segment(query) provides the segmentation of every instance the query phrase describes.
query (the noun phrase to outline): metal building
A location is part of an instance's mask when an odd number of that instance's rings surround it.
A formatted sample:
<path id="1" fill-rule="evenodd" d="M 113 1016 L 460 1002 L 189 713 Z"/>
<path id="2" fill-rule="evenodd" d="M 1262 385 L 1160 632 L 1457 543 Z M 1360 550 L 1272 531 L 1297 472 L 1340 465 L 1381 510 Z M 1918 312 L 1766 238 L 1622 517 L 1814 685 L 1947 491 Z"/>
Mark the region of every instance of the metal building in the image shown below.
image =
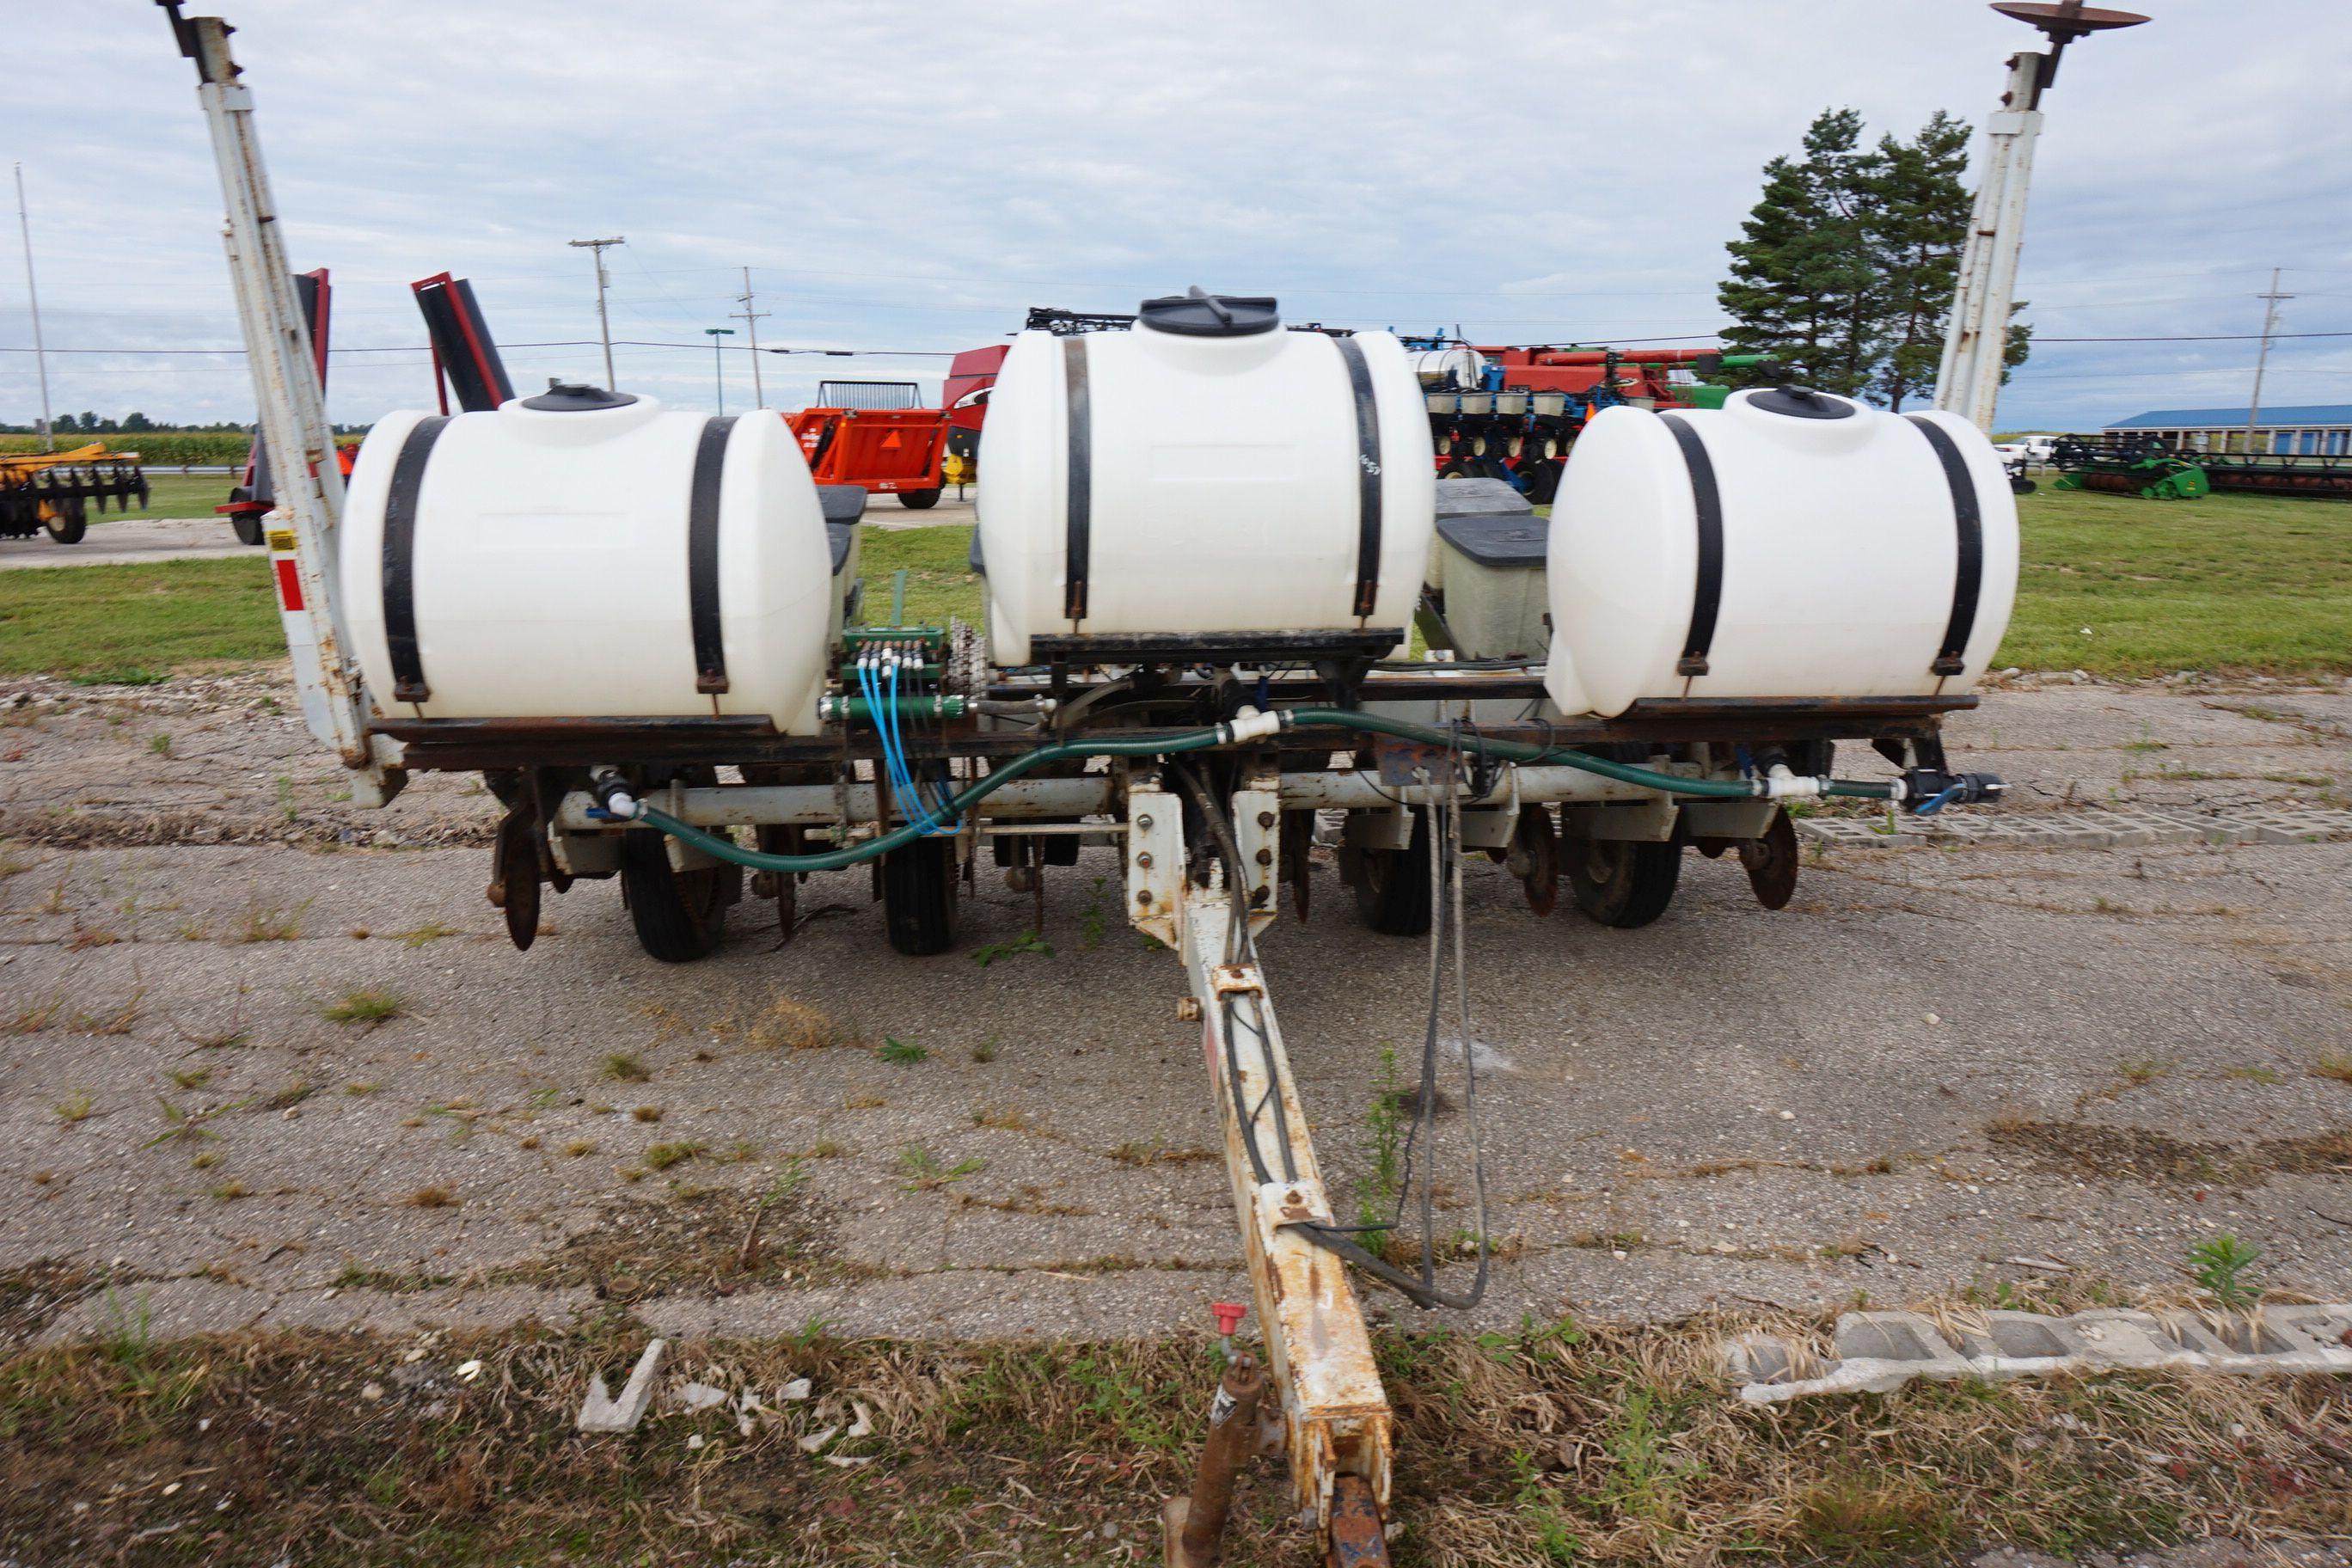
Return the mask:
<path id="1" fill-rule="evenodd" d="M 2106 434 L 2155 436 L 2175 450 L 2326 457 L 2352 454 L 2352 404 L 2270 407 L 2260 410 L 2251 426 L 2244 406 L 2150 411 L 2105 426 Z"/>

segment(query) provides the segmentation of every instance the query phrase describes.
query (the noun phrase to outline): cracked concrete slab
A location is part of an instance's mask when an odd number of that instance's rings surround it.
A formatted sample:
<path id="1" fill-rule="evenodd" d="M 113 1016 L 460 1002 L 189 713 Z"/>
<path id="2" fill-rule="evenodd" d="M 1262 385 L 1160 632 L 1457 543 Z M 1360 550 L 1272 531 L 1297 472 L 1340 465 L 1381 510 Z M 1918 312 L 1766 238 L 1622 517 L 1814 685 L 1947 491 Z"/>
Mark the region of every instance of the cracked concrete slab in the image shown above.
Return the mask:
<path id="1" fill-rule="evenodd" d="M 815 1317 L 847 1333 L 1163 1334 L 1242 1287 L 1218 1135 L 1176 964 L 1118 926 L 1107 852 L 1050 880 L 1042 953 L 973 963 L 971 948 L 1027 929 L 1031 901 L 983 878 L 964 906 L 962 952 L 923 961 L 889 952 L 864 877 L 816 878 L 801 893 L 814 920 L 785 946 L 767 905 L 741 905 L 721 953 L 686 969 L 645 959 L 608 884 L 551 899 L 543 940 L 517 955 L 482 898 L 489 809 L 473 779 L 425 777 L 387 813 L 352 809 L 265 676 L 133 690 L 0 684 L 0 1279 L 46 1264 L 85 1292 L 32 1332 L 103 1332 L 107 1278 L 163 1331 L 252 1320 L 317 1324 L 555 1319 L 625 1306 L 664 1331 L 794 1331 Z M 1472 1003 L 1477 1037 L 1508 1064 L 1482 1080 L 1498 1260 L 1482 1324 L 1559 1313 L 1666 1319 L 1714 1304 L 1891 1300 L 2017 1274 L 2013 1258 L 2170 1285 L 2190 1244 L 2226 1228 L 2261 1247 L 2269 1279 L 2322 1297 L 2352 1296 L 2352 842 L 2059 848 L 1813 847 L 1788 910 L 1757 910 L 1736 863 L 1689 858 L 1675 908 L 1640 932 L 1532 916 L 1494 868 L 1471 866 Z M 2352 771 L 2352 698 L 2340 689 L 2228 691 L 2068 685 L 1993 692 L 1954 725 L 1953 754 L 2018 780 L 2007 818 L 2064 811 L 2243 811 L 2324 805 Z M 1352 1215 L 1384 1043 L 1413 1056 L 1423 950 L 1364 931 L 1327 863 L 1308 923 L 1285 919 L 1263 942 L 1269 977 L 1336 1199 Z M 1463 1129 L 1440 1117 L 1441 1239 L 1466 1269 Z M 822 1042 L 794 1049 L 768 1020 L 780 999 L 820 1014 Z M 362 989 L 397 999 L 392 1017 L 337 1024 L 325 1010 Z M 2203 779 L 2124 777 L 2191 751 Z M 754 1213 L 771 1229 L 756 1271 L 734 1270 Z M 1428 1317 L 1371 1293 L 1371 1307 L 1408 1325 Z M 886 1037 L 922 1047 L 919 1061 L 883 1060 Z"/>

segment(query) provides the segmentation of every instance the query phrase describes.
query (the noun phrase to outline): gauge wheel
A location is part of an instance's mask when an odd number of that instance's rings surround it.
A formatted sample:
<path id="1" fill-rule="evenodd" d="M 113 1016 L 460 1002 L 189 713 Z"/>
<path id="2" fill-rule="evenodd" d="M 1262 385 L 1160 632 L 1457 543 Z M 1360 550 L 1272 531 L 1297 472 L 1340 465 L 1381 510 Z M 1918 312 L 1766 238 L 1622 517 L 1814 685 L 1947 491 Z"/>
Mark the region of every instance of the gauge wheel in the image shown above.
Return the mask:
<path id="1" fill-rule="evenodd" d="M 1573 838 L 1564 846 L 1561 858 L 1574 900 L 1583 912 L 1597 922 L 1620 929 L 1637 929 L 1656 921 L 1670 904 L 1678 881 L 1682 849 L 1675 844 Z"/>
<path id="2" fill-rule="evenodd" d="M 1366 848 L 1360 850 L 1355 892 L 1360 918 L 1375 932 L 1395 936 L 1426 935 L 1432 921 L 1432 900 L 1427 815 L 1416 811 L 1411 842 L 1405 849 Z"/>
<path id="3" fill-rule="evenodd" d="M 631 829 L 621 836 L 621 887 L 640 945 L 648 955 L 663 963 L 686 963 L 706 958 L 721 945 L 731 872 L 740 877 L 740 869 L 723 864 L 678 872 L 670 863 L 666 835 L 648 829 Z"/>
<path id="4" fill-rule="evenodd" d="M 941 491 L 936 489 L 897 492 L 902 506 L 909 510 L 928 510 L 935 506 L 940 497 Z"/>
<path id="5" fill-rule="evenodd" d="M 880 879 L 887 930 L 891 948 L 909 956 L 929 956 L 946 952 L 952 946 L 957 895 L 957 868 L 951 837 L 922 837 L 882 856 Z"/>
<path id="6" fill-rule="evenodd" d="M 85 505 L 79 497 L 55 503 L 56 514 L 45 522 L 46 530 L 54 542 L 62 544 L 77 543 L 84 538 L 87 527 Z"/>

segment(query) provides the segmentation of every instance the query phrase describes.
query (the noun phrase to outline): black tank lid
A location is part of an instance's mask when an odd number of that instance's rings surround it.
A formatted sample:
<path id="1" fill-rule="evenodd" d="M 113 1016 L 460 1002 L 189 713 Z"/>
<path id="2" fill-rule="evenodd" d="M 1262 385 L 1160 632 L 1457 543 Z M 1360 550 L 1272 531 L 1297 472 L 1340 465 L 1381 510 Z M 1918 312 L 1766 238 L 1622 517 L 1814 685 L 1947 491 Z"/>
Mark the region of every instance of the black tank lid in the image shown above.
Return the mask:
<path id="1" fill-rule="evenodd" d="M 1856 412 L 1852 403 L 1808 387 L 1788 386 L 1754 392 L 1746 400 L 1751 407 L 1792 417 L 1811 419 L 1840 419 L 1851 416 Z"/>
<path id="2" fill-rule="evenodd" d="M 1271 297 L 1212 296 L 1195 285 L 1183 295 L 1147 300 L 1139 306 L 1139 324 L 1173 334 L 1207 337 L 1234 337 L 1254 335 L 1276 330 L 1279 323 L 1276 300 Z"/>
<path id="3" fill-rule="evenodd" d="M 547 392 L 522 400 L 522 407 L 545 411 L 593 411 L 625 406 L 638 401 L 637 396 L 585 384 L 567 384 L 551 377 Z"/>

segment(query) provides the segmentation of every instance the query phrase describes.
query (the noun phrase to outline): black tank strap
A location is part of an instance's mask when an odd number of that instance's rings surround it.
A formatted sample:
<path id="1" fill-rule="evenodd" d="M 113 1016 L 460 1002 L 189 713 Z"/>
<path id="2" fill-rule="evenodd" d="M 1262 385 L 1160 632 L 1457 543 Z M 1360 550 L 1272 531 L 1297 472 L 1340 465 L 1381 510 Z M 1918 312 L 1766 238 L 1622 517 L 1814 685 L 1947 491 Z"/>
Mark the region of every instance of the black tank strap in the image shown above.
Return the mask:
<path id="1" fill-rule="evenodd" d="M 1939 677 L 1957 676 L 1965 671 L 1965 651 L 1975 626 L 1981 592 L 1983 567 L 1983 533 L 1979 496 L 1963 455 L 1948 431 L 1916 414 L 1904 416 L 1924 435 L 1939 460 L 1952 500 L 1958 548 L 1952 603 L 1948 623 L 1929 672 Z"/>
<path id="2" fill-rule="evenodd" d="M 1350 384 L 1356 429 L 1359 507 L 1359 550 L 1352 613 L 1360 619 L 1372 615 L 1380 585 L 1379 572 L 1382 529 L 1382 457 L 1373 383 L 1362 348 L 1353 338 L 1331 337 L 1341 356 Z"/>
<path id="3" fill-rule="evenodd" d="M 1659 416 L 1675 439 L 1690 476 L 1696 511 L 1697 554 L 1692 613 L 1676 673 L 1688 679 L 1708 673 L 1708 657 L 1719 614 L 1723 580 L 1724 554 L 1722 506 L 1716 473 L 1703 440 L 1688 422 L 1672 413 Z"/>
<path id="4" fill-rule="evenodd" d="M 730 690 L 720 616 L 719 559 L 720 495 L 726 448 L 736 416 L 709 418 L 698 439 L 690 482 L 688 542 L 690 628 L 697 673 L 696 690 L 709 696 Z"/>
<path id="5" fill-rule="evenodd" d="M 422 667 L 415 621 L 414 561 L 417 502 L 430 456 L 450 416 L 439 416 L 422 418 L 405 437 L 395 460 L 387 492 L 382 542 L 381 588 L 387 644 L 394 679 L 394 700 L 419 705 L 431 698 Z"/>
<path id="6" fill-rule="evenodd" d="M 1067 494 L 1066 547 L 1066 618 L 1076 624 L 1087 616 L 1090 547 L 1091 461 L 1091 422 L 1087 335 L 1079 332 L 1062 339 L 1067 404 Z"/>

